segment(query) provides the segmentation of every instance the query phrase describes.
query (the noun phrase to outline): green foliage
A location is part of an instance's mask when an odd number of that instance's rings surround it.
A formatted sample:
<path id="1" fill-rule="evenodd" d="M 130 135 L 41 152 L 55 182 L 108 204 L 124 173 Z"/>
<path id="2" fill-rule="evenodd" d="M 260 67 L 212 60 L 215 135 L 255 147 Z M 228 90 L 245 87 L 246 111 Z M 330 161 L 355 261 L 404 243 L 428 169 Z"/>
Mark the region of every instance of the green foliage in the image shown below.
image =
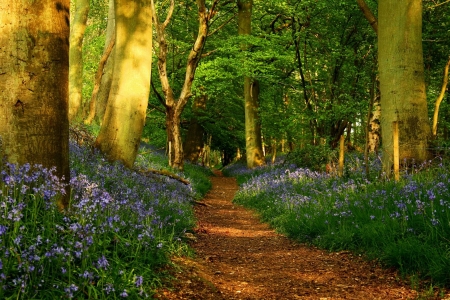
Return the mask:
<path id="1" fill-rule="evenodd" d="M 298 167 L 307 168 L 318 171 L 326 171 L 326 164 L 336 163 L 338 156 L 338 150 L 332 150 L 329 146 L 325 145 L 321 145 L 315 146 L 307 144 L 303 148 L 297 149 L 290 153 L 286 157 L 286 162 L 297 165 Z"/>

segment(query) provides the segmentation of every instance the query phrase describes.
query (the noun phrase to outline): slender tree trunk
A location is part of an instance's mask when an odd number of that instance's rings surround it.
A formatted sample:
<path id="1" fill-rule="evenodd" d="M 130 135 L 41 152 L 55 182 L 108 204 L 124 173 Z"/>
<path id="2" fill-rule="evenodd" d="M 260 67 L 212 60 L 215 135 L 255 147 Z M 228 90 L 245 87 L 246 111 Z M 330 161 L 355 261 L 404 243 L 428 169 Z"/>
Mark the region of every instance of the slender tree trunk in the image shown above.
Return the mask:
<path id="1" fill-rule="evenodd" d="M 89 103 L 89 107 L 84 109 L 89 111 L 86 118 L 85 123 L 90 124 L 95 120 L 96 123 L 101 124 L 105 113 L 111 87 L 113 73 L 115 54 L 115 23 L 114 0 L 109 0 L 108 17 L 106 32 L 105 46 L 101 60 L 99 64 L 99 68 L 97 71 L 95 86 Z"/>
<path id="2" fill-rule="evenodd" d="M 378 153 L 381 137 L 381 127 L 380 123 L 381 118 L 381 114 L 380 97 L 375 84 L 374 85 L 373 90 L 374 95 L 371 95 L 372 99 L 371 109 L 369 113 L 368 136 L 368 142 L 367 140 L 368 148 L 368 152 L 373 153 Z"/>
<path id="3" fill-rule="evenodd" d="M 74 17 L 71 25 L 69 59 L 69 121 L 71 121 L 77 117 L 82 106 L 83 67 L 82 47 L 90 6 L 89 0 L 76 0 L 75 2 Z"/>
<path id="4" fill-rule="evenodd" d="M 40 164 L 47 168 L 56 167 L 56 175 L 69 181 L 68 120 L 69 34 L 69 0 L 51 1 L 22 1 L 10 0 L 0 2 L 0 62 L 0 88 L 1 92 L 0 101 L 0 129 L 1 151 L 11 163 L 27 164 Z M 59 204 L 63 208 L 68 205 L 68 197 L 62 197 Z"/>
<path id="5" fill-rule="evenodd" d="M 143 127 L 144 127 L 150 87 L 152 52 L 152 10 L 149 0 L 114 0 L 116 29 L 115 38 L 116 44 L 115 48 L 114 70 L 110 94 L 101 128 L 95 144 L 111 161 L 122 161 L 126 167 L 132 167 L 134 163 L 140 143 Z"/>
<path id="6" fill-rule="evenodd" d="M 252 168 L 266 164 L 265 163 L 264 156 L 262 150 L 261 129 L 258 111 L 259 99 L 258 100 L 259 92 L 259 85 L 257 81 L 245 75 L 244 80 L 245 117 L 245 127 L 246 149 L 247 167 Z M 238 0 L 238 35 L 251 35 L 251 18 L 252 14 L 253 0 Z M 249 45 L 242 45 L 244 51 Z"/>
<path id="7" fill-rule="evenodd" d="M 432 128 L 433 134 L 433 138 L 437 138 L 437 128 L 439 112 L 440 105 L 445 95 L 445 92 L 447 88 L 448 79 L 448 75 L 450 64 L 450 57 L 444 69 L 443 76 L 443 81 L 440 94 L 439 95 L 435 103 L 435 108 L 434 112 Z"/>
<path id="8" fill-rule="evenodd" d="M 106 108 L 110 94 L 112 84 L 115 61 L 116 57 L 115 53 L 116 45 L 112 49 L 108 59 L 107 60 L 103 70 L 103 74 L 98 94 L 96 99 L 95 116 L 96 114 L 95 120 L 101 124 L 103 120 L 105 114 Z M 114 0 L 109 0 L 108 20 L 106 34 L 105 49 L 104 54 L 107 50 L 107 48 L 110 43 L 112 39 L 115 39 L 116 24 L 114 9 Z"/>
<path id="9" fill-rule="evenodd" d="M 386 174 L 390 176 L 393 160 L 393 122 L 397 120 L 399 127 L 400 160 L 413 160 L 418 164 L 427 159 L 427 147 L 431 132 L 428 117 L 425 87 L 422 42 L 422 0 L 379 0 L 378 50 L 382 115 L 381 116 L 383 152 L 383 168 Z"/>
<path id="10" fill-rule="evenodd" d="M 105 65 L 108 61 L 115 44 L 115 39 L 113 38 L 108 46 L 106 50 L 103 54 L 100 60 L 98 69 L 96 73 L 93 92 L 89 104 L 89 112 L 84 122 L 86 124 L 91 124 L 93 121 L 96 115 L 97 99 L 102 81 L 103 77 L 103 73 Z"/>

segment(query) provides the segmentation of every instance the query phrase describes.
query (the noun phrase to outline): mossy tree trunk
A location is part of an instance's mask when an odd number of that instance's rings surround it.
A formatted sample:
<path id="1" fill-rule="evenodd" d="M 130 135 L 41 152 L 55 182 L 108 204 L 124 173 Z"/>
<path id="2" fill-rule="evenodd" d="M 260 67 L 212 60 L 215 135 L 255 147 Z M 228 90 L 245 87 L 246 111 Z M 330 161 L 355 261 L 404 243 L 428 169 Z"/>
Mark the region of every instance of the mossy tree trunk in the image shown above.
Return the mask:
<path id="1" fill-rule="evenodd" d="M 427 159 L 427 147 L 431 132 L 429 123 L 425 89 L 423 54 L 422 47 L 422 0 L 380 0 L 378 4 L 379 17 L 378 24 L 378 49 L 381 103 L 381 117 L 383 158 L 383 168 L 387 175 L 390 175 L 393 162 L 393 123 L 398 121 L 399 133 L 400 161 L 407 160 L 414 160 L 417 164 Z"/>
<path id="2" fill-rule="evenodd" d="M 246 150 L 247 168 L 252 168 L 266 164 L 265 163 L 262 147 L 261 131 L 260 120 L 258 111 L 259 101 L 258 97 L 259 95 L 259 86 L 258 81 L 250 77 L 246 76 L 244 78 L 244 90 L 245 112 L 245 128 Z M 238 0 L 237 4 L 238 6 L 238 35 L 251 35 L 251 21 L 253 4 L 253 0 Z M 242 50 L 246 51 L 249 45 L 242 45 Z"/>
<path id="3" fill-rule="evenodd" d="M 76 0 L 75 2 L 74 17 L 71 25 L 70 38 L 69 63 L 69 121 L 71 121 L 79 115 L 82 104 L 83 69 L 82 47 L 90 6 L 89 0 Z"/>

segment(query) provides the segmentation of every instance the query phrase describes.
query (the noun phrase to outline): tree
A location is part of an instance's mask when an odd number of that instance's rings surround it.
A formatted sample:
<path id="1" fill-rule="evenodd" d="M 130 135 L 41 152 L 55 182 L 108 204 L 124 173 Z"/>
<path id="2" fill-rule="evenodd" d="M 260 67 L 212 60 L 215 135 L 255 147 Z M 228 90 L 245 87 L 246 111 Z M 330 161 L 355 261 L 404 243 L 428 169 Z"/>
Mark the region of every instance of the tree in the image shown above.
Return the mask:
<path id="1" fill-rule="evenodd" d="M 158 70 L 162 88 L 164 99 L 160 99 L 166 110 L 166 129 L 168 145 L 169 163 L 171 167 L 182 170 L 184 166 L 183 158 L 183 149 L 181 131 L 180 125 L 181 115 L 192 94 L 192 86 L 196 72 L 208 34 L 209 22 L 216 12 L 216 6 L 220 0 L 214 0 L 209 10 L 206 7 L 205 0 L 196 0 L 199 26 L 197 36 L 188 55 L 184 81 L 178 97 L 176 97 L 173 89 L 170 83 L 167 70 L 168 43 L 165 31 L 171 20 L 175 4 L 172 0 L 165 21 L 161 23 L 156 13 L 153 0 L 152 0 L 153 14 L 153 18 L 156 28 L 156 33 L 159 48 L 158 51 Z"/>
<path id="2" fill-rule="evenodd" d="M 114 4 L 116 28 L 115 35 L 115 43 L 114 72 L 108 102 L 100 131 L 95 143 L 96 147 L 106 154 L 107 158 L 112 161 L 122 161 L 126 167 L 132 167 L 137 154 L 145 121 L 150 87 L 152 52 L 152 10 L 149 0 L 116 0 Z"/>
<path id="3" fill-rule="evenodd" d="M 381 102 L 381 120 L 382 134 L 383 164 L 384 171 L 389 175 L 393 161 L 393 122 L 398 122 L 399 126 L 400 150 L 400 161 L 407 160 L 414 160 L 417 164 L 427 159 L 427 147 L 431 132 L 430 128 L 426 98 L 422 44 L 422 0 L 407 0 L 403 1 L 391 0 L 380 0 L 378 4 L 378 53 Z"/>
<path id="4" fill-rule="evenodd" d="M 0 1 L 0 18 L 2 25 L 0 29 L 0 73 L 1 105 L 0 122 L 1 152 L 10 162 L 21 164 L 27 163 L 34 164 L 40 164 L 47 168 L 56 167 L 56 175 L 69 181 L 68 122 L 68 86 L 69 52 L 69 0 L 49 1 L 11 1 Z M 63 197 L 59 204 L 61 208 L 68 205 L 68 197 Z"/>
<path id="5" fill-rule="evenodd" d="M 75 3 L 74 16 L 71 27 L 69 57 L 69 121 L 73 120 L 79 113 L 82 103 L 83 66 L 82 47 L 84 35 L 90 7 L 90 3 L 89 0 L 77 0 Z"/>
<path id="6" fill-rule="evenodd" d="M 108 11 L 108 18 L 107 22 L 105 44 L 103 54 L 100 60 L 99 66 L 97 70 L 92 95 L 89 104 L 89 111 L 84 123 L 87 124 L 91 124 L 95 120 L 101 125 L 106 108 L 107 103 L 109 96 L 113 74 L 115 41 L 115 27 L 114 4 L 114 0 L 109 0 Z"/>
<path id="7" fill-rule="evenodd" d="M 193 106 L 193 116 L 191 117 L 189 127 L 187 132 L 184 146 L 185 158 L 192 163 L 196 163 L 200 156 L 203 148 L 205 131 L 203 127 L 200 123 L 201 116 L 205 114 L 206 107 L 207 97 L 206 95 L 200 95 L 195 98 Z"/>
<path id="8" fill-rule="evenodd" d="M 247 167 L 252 168 L 265 164 L 264 155 L 262 150 L 261 129 L 260 121 L 258 113 L 258 109 L 259 103 L 258 99 L 259 93 L 259 82 L 256 80 L 248 76 L 244 76 L 244 88 L 245 110 L 245 127 L 246 149 Z M 251 35 L 251 24 L 253 0 L 237 0 L 238 10 L 238 35 Z M 243 45 L 243 50 L 247 51 L 250 45 Z"/>

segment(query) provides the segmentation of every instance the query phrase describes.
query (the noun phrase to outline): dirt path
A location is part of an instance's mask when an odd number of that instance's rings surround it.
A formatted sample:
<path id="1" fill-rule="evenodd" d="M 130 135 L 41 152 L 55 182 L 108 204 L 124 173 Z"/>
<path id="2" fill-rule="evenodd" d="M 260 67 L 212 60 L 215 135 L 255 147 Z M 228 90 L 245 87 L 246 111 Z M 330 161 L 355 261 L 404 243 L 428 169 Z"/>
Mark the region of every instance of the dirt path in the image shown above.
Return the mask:
<path id="1" fill-rule="evenodd" d="M 174 261 L 180 268 L 175 274 L 178 279 L 171 288 L 160 291 L 155 298 L 161 299 L 300 299 L 416 299 L 417 293 L 399 280 L 397 274 L 391 270 L 384 270 L 375 265 L 347 252 L 331 253 L 295 243 L 276 233 L 266 225 L 260 223 L 257 216 L 252 212 L 232 203 L 233 197 L 238 188 L 234 179 L 222 177 L 219 172 L 217 177 L 211 177 L 213 187 L 203 201 L 208 206 L 196 206 L 196 213 L 198 224 L 195 236 L 197 240 L 191 243 L 197 254 L 195 259 L 178 258 Z"/>

